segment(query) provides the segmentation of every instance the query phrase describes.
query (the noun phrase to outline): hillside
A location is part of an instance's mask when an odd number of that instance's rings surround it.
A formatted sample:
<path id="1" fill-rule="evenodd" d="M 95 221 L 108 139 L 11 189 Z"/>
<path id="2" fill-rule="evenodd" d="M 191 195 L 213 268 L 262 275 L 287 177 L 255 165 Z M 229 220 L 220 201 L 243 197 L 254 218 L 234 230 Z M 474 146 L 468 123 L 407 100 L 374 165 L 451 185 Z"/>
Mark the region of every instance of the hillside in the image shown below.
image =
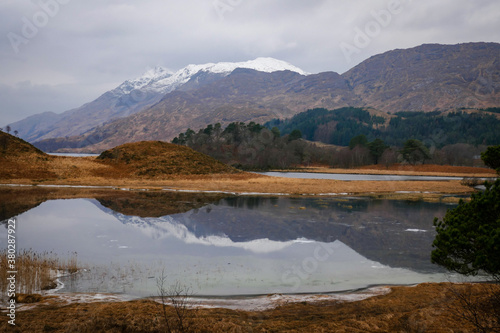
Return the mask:
<path id="1" fill-rule="evenodd" d="M 334 107 L 360 103 L 350 92 L 345 80 L 335 73 L 324 73 L 305 76 L 289 71 L 266 73 L 248 69 L 237 69 L 226 77 L 191 91 L 175 91 L 166 95 L 156 105 L 128 117 L 120 119 L 100 127 L 82 136 L 60 139 L 51 139 L 37 142 L 36 146 L 46 151 L 52 151 L 65 147 L 97 152 L 127 142 L 147 140 L 169 140 L 189 127 L 195 129 L 204 127 L 210 123 L 220 122 L 224 126 L 232 122 L 247 121 L 263 122 L 276 118 L 285 118 L 307 109 L 311 105 L 315 106 L 328 105 Z"/>
<path id="2" fill-rule="evenodd" d="M 481 108 L 500 105 L 500 44 L 494 43 L 468 43 L 455 45 L 425 44 L 416 48 L 390 51 L 370 58 L 342 75 L 348 81 L 356 96 L 362 97 L 363 105 L 390 112 L 407 111 L 424 111 L 445 110 L 464 107 Z"/>
<path id="3" fill-rule="evenodd" d="M 171 74 L 161 68 L 156 68 L 155 70 L 149 71 L 137 79 L 126 81 L 114 89 L 104 93 L 96 99 L 79 107 L 57 114 L 49 112 L 34 115 L 15 123 L 11 124 L 11 128 L 16 128 L 19 132 L 20 136 L 31 142 L 37 141 L 49 138 L 79 135 L 85 132 L 112 120 L 128 116 L 145 108 L 159 101 L 164 94 L 168 92 L 168 88 L 161 90 L 150 89 L 149 86 L 157 80 L 168 78 Z"/>
<path id="4" fill-rule="evenodd" d="M 424 45 L 410 49 L 390 51 L 370 58 L 342 75 L 332 72 L 309 75 L 289 70 L 269 72 L 238 68 L 224 76 L 211 76 L 203 72 L 191 76 L 187 82 L 166 94 L 158 102 L 130 116 L 115 120 L 93 129 L 83 135 L 63 139 L 42 141 L 36 145 L 48 151 L 67 148 L 99 152 L 122 143 L 146 140 L 169 140 L 189 127 L 196 130 L 210 123 L 220 123 L 224 125 L 237 121 L 265 122 L 275 118 L 283 119 L 313 108 L 372 107 L 384 112 L 450 110 L 461 108 L 484 108 L 500 106 L 500 43 L 469 43 L 456 45 Z"/>
<path id="5" fill-rule="evenodd" d="M 164 95 L 174 91 L 187 91 L 199 88 L 207 84 L 221 79 L 228 75 L 237 68 L 247 68 L 266 73 L 288 70 L 296 72 L 302 75 L 307 75 L 303 70 L 285 62 L 271 58 L 259 58 L 246 62 L 231 63 L 225 62 L 196 65 L 189 65 L 173 73 L 163 68 L 159 67 L 147 71 L 142 75 L 134 79 L 127 80 L 114 89 L 106 92 L 96 99 L 77 108 L 58 114 L 47 112 L 35 115 L 10 125 L 11 127 L 17 129 L 21 137 L 31 142 L 60 137 L 77 136 L 110 121 L 126 117 L 147 108 L 161 100 Z"/>
<path id="6" fill-rule="evenodd" d="M 156 178 L 171 175 L 201 175 L 223 173 L 237 173 L 238 171 L 206 155 L 197 152 L 187 147 L 172 144 L 158 141 L 128 143 L 103 152 L 97 159 L 103 163 L 110 164 L 118 168 L 127 170 L 134 177 Z"/>
<path id="7" fill-rule="evenodd" d="M 298 114 L 291 118 L 285 120 L 275 119 L 264 125 L 269 128 L 276 126 L 282 134 L 287 134 L 296 129 L 300 130 L 305 139 L 331 144 L 345 146 L 349 145 L 350 139 L 358 135 L 365 135 L 370 141 L 380 137 L 387 144 L 393 146 L 402 146 L 407 139 L 417 139 L 438 148 L 448 145 L 463 143 L 474 145 L 496 145 L 500 143 L 500 118 L 497 114 L 489 112 L 472 112 L 465 110 L 450 112 L 401 112 L 384 117 L 365 108 L 343 108 L 335 110 L 314 109 Z"/>
<path id="8" fill-rule="evenodd" d="M 108 180 L 127 179 L 131 180 L 144 179 L 160 179 L 186 175 L 232 174 L 240 172 L 208 156 L 197 152 L 189 148 L 164 142 L 140 142 L 125 144 L 104 152 L 97 158 L 89 157 L 65 157 L 48 155 L 23 140 L 6 133 L 0 131 L 0 179 L 7 180 L 26 180 L 38 182 L 51 181 L 76 181 L 80 183 Z"/>
<path id="9" fill-rule="evenodd" d="M 54 173 L 47 170 L 46 165 L 48 161 L 52 160 L 52 156 L 46 154 L 27 142 L 10 134 L 0 131 L 0 179 L 33 178 L 49 178 L 54 176 Z"/>
<path id="10" fill-rule="evenodd" d="M 9 159 L 13 157 L 20 157 L 45 158 L 49 156 L 40 150 L 24 140 L 17 137 L 4 132 L 0 130 L 0 158 L 4 158 Z"/>

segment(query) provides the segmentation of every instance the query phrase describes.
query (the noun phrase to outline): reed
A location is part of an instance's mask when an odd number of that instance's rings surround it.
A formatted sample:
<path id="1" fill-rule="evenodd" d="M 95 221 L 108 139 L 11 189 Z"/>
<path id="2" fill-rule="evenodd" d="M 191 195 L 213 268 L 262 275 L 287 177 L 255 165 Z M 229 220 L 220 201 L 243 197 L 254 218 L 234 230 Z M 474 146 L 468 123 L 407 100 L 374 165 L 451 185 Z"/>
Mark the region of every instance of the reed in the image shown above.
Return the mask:
<path id="1" fill-rule="evenodd" d="M 29 294 L 43 290 L 52 289 L 56 287 L 55 279 L 62 274 L 71 274 L 77 272 L 78 268 L 77 256 L 76 252 L 69 253 L 65 259 L 61 259 L 58 255 L 52 252 L 44 252 L 38 253 L 31 249 L 23 250 L 17 253 L 15 266 L 16 276 L 16 293 Z M 0 269 L 0 289 L 5 296 L 7 289 L 7 285 L 8 269 Z M 8 263 L 7 250 L 0 251 L 0 267 L 6 268 Z"/>

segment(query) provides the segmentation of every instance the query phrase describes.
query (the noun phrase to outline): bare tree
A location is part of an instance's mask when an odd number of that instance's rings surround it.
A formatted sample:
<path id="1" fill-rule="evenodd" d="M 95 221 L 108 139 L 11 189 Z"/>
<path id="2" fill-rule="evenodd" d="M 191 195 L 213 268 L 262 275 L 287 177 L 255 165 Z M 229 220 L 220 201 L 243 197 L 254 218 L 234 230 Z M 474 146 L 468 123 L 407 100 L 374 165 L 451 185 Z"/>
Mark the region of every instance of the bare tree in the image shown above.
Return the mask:
<path id="1" fill-rule="evenodd" d="M 163 270 L 160 277 L 156 279 L 157 288 L 161 303 L 162 313 L 165 323 L 168 332 L 187 332 L 194 331 L 194 321 L 188 315 L 191 310 L 189 308 L 190 299 L 193 295 L 193 294 L 190 288 L 182 285 L 177 281 L 172 286 L 166 286 L 167 277 Z M 173 307 L 174 315 L 170 315 L 167 310 L 169 306 Z"/>
<path id="2" fill-rule="evenodd" d="M 500 331 L 500 291 L 497 285 L 493 284 L 475 284 L 476 288 L 471 284 L 465 284 L 457 285 L 453 284 L 449 289 L 451 299 L 455 301 L 448 306 L 451 315 L 457 319 L 466 321 L 473 325 L 477 331 L 483 333 Z"/>
<path id="3" fill-rule="evenodd" d="M 10 125 L 7 125 L 6 128 L 6 132 L 9 133 L 10 133 L 11 129 Z"/>
<path id="4" fill-rule="evenodd" d="M 389 166 L 390 166 L 397 163 L 398 159 L 398 153 L 395 149 L 391 148 L 387 149 L 386 149 L 382 155 L 379 160 L 379 163 L 385 165 L 385 166 L 388 170 Z"/>
<path id="5" fill-rule="evenodd" d="M 15 131 L 13 132 L 15 136 L 19 136 L 18 135 L 19 132 L 17 130 L 13 130 Z"/>

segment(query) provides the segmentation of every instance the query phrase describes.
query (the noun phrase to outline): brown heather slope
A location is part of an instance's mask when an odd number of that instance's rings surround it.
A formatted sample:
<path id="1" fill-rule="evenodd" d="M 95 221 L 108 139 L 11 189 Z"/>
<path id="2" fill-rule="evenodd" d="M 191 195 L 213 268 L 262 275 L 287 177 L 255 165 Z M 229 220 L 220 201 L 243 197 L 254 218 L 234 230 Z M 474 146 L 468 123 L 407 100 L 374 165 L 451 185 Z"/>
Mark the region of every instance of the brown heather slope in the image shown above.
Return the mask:
<path id="1" fill-rule="evenodd" d="M 4 132 L 0 130 L 0 158 L 4 158 L 24 156 L 47 157 L 48 155 L 43 152 L 29 143 L 19 138 Z"/>
<path id="2" fill-rule="evenodd" d="M 12 135 L 0 131 L 0 179 L 33 178 L 38 178 L 42 179 L 56 177 L 53 172 L 48 170 L 46 166 L 47 162 L 51 161 L 53 157 L 46 154 L 25 141 Z"/>
<path id="3" fill-rule="evenodd" d="M 354 94 L 361 97 L 365 106 L 391 112 L 407 110 L 431 111 L 438 110 L 447 110 L 457 108 L 484 108 L 490 106 L 498 106 L 499 101 L 500 61 L 498 56 L 500 51 L 500 43 L 466 43 L 453 45 L 427 44 L 408 49 L 398 49 L 373 56 L 342 75 L 353 89 Z"/>
<path id="4" fill-rule="evenodd" d="M 31 184 L 36 183 L 94 185 L 115 185 L 130 182 L 156 181 L 191 175 L 202 175 L 235 174 L 240 172 L 208 156 L 197 152 L 189 148 L 159 141 L 129 143 L 104 152 L 97 158 L 91 157 L 67 157 L 47 155 L 26 142 L 22 140 L 5 133 L 1 133 L 0 140 L 0 183 L 10 183 Z"/>
<path id="5" fill-rule="evenodd" d="M 237 173 L 239 171 L 220 162 L 211 157 L 195 151 L 189 147 L 158 141 L 142 141 L 144 142 L 128 143 L 103 152 L 97 159 L 102 162 L 130 170 L 130 176 L 150 178 L 161 177 L 167 175 L 196 175 L 226 173 Z"/>

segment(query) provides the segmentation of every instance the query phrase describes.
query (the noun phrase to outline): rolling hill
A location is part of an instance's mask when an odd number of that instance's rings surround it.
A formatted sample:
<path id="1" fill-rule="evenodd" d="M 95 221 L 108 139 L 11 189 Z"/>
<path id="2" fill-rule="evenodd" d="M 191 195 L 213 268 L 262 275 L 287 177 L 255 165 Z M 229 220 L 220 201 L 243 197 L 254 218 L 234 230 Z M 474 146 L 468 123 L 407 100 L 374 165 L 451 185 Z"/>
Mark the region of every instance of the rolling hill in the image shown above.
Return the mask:
<path id="1" fill-rule="evenodd" d="M 4 132 L 0 130 L 0 179 L 42 178 L 50 178 L 55 177 L 55 174 L 47 169 L 48 161 L 52 160 L 53 157 L 43 152 L 24 140 Z"/>
<path id="2" fill-rule="evenodd" d="M 239 171 L 220 162 L 208 156 L 195 151 L 190 148 L 169 143 L 157 141 L 141 141 L 143 142 L 128 143 L 103 152 L 96 159 L 100 161 L 126 171 L 125 173 L 134 178 L 150 178 L 167 177 L 170 175 L 195 175 L 225 173 L 238 173 Z"/>

